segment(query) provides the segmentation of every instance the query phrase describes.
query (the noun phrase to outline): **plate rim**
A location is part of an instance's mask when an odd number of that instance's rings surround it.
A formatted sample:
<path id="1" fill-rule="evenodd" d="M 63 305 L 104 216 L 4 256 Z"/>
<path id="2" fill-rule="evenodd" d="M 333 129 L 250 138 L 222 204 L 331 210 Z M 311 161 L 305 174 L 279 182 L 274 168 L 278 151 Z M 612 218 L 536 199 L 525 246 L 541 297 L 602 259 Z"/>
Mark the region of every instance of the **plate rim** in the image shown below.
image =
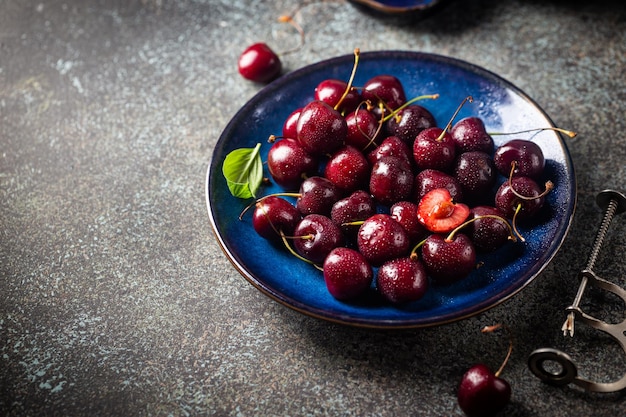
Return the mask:
<path id="1" fill-rule="evenodd" d="M 286 296 L 255 277 L 229 249 L 226 241 L 219 231 L 212 207 L 211 198 L 211 172 L 219 167 L 216 152 L 224 144 L 221 140 L 232 128 L 239 116 L 251 108 L 267 94 L 280 88 L 292 79 L 296 79 L 310 72 L 315 72 L 318 68 L 342 62 L 348 59 L 353 59 L 353 55 L 346 54 L 325 59 L 305 66 L 286 74 L 262 88 L 248 100 L 232 117 L 221 132 L 214 148 L 207 168 L 205 180 L 205 201 L 212 230 L 217 239 L 220 248 L 231 264 L 246 281 L 266 296 L 278 303 L 307 316 L 338 324 L 354 327 L 385 330 L 425 328 L 438 326 L 460 321 L 478 315 L 496 307 L 516 296 L 539 276 L 552 261 L 561 248 L 571 228 L 578 201 L 577 180 L 572 158 L 566 142 L 561 134 L 556 132 L 565 151 L 564 160 L 573 195 L 568 206 L 571 210 L 568 216 L 564 216 L 564 222 L 559 225 L 560 237 L 549 246 L 555 249 L 540 267 L 515 289 L 479 308 L 445 319 L 413 320 L 409 319 L 393 320 L 361 318 L 343 314 L 325 314 L 326 310 L 318 308 Z M 462 59 L 435 53 L 393 49 L 385 50 L 361 52 L 360 59 L 382 59 L 386 58 L 420 60 L 425 58 L 456 66 L 494 81 L 512 91 L 535 108 L 546 120 L 551 127 L 555 127 L 553 120 L 537 102 L 516 85 L 490 70 Z"/>

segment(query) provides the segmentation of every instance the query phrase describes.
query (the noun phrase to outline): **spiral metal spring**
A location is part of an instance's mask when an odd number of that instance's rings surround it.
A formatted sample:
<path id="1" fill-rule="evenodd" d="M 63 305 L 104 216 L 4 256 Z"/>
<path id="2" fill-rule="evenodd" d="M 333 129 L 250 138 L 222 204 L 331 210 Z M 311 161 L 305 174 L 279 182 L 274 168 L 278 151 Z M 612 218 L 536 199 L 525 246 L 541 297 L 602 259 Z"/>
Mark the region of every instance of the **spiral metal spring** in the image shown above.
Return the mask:
<path id="1" fill-rule="evenodd" d="M 614 190 L 604 190 L 597 195 L 596 202 L 604 211 L 604 215 L 585 268 L 579 272 L 580 284 L 573 303 L 565 309 L 568 314 L 562 329 L 564 335 L 574 336 L 575 322 L 579 322 L 606 333 L 616 340 L 626 354 L 626 319 L 619 323 L 609 324 L 584 312 L 579 305 L 588 286 L 592 286 L 614 294 L 620 298 L 626 303 L 626 290 L 598 276 L 593 269 L 597 260 L 602 245 L 614 216 L 626 211 L 626 195 Z M 591 381 L 579 375 L 576 364 L 569 355 L 557 349 L 549 348 L 540 348 L 531 353 L 528 362 L 529 369 L 543 381 L 554 385 L 563 386 L 571 383 L 591 392 L 615 392 L 626 388 L 626 374 L 619 380 L 608 383 Z M 550 363 L 558 364 L 558 371 L 552 371 L 546 365 Z"/>

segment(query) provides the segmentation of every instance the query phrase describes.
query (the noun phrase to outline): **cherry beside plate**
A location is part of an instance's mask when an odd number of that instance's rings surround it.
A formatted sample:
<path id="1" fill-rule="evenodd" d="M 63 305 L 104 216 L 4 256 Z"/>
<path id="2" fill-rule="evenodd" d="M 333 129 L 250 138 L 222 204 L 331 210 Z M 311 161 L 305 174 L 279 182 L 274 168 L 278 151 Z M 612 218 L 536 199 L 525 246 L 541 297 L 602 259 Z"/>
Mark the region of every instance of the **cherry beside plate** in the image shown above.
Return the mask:
<path id="1" fill-rule="evenodd" d="M 346 55 L 314 64 L 287 74 L 264 88 L 239 110 L 224 130 L 216 145 L 206 176 L 206 200 L 210 222 L 222 249 L 230 261 L 249 283 L 277 302 L 310 316 L 348 325 L 375 328 L 413 328 L 439 325 L 456 321 L 475 315 L 499 304 L 518 293 L 537 277 L 557 253 L 569 229 L 576 205 L 576 185 L 573 164 L 566 144 L 558 133 L 547 131 L 509 136 L 494 136 L 497 145 L 513 138 L 532 138 L 542 149 L 547 160 L 545 177 L 554 183 L 555 189 L 547 196 L 542 215 L 531 228 L 519 228 L 527 242 L 511 244 L 490 255 L 479 257 L 484 264 L 463 281 L 447 287 L 431 288 L 423 299 L 401 307 L 393 306 L 379 299 L 374 293 L 356 302 L 348 303 L 336 300 L 327 292 L 322 273 L 310 265 L 299 260 L 279 246 L 274 246 L 256 234 L 251 224 L 251 211 L 239 221 L 239 214 L 252 201 L 237 199 L 230 194 L 221 170 L 224 158 L 232 150 L 262 143 L 261 154 L 264 159 L 270 146 L 266 139 L 272 134 L 281 135 L 283 122 L 293 110 L 303 106 L 312 99 L 316 85 L 327 78 L 349 79 L 353 64 L 353 55 Z M 425 94 L 441 94 L 438 100 L 419 102 L 432 112 L 439 126 L 444 126 L 464 98 L 472 95 L 474 102 L 463 107 L 456 120 L 472 115 L 482 118 L 489 132 L 510 132 L 554 126 L 549 116 L 525 93 L 494 73 L 466 62 L 434 54 L 401 51 L 361 52 L 354 86 L 361 86 L 371 77 L 381 74 L 393 74 L 401 80 L 409 98 Z M 260 196 L 282 191 L 277 185 L 262 187 Z"/>

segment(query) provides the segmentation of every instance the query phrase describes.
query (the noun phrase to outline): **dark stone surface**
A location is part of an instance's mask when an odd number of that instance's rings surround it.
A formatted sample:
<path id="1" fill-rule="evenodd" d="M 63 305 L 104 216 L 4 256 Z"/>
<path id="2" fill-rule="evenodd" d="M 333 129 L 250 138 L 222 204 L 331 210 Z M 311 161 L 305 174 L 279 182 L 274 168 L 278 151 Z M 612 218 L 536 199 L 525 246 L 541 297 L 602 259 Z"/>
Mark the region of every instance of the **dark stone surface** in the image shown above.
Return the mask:
<path id="1" fill-rule="evenodd" d="M 508 323 L 515 337 L 515 349 L 504 375 L 513 387 L 513 399 L 504 416 L 617 416 L 626 413 L 625 393 L 591 394 L 572 387 L 558 388 L 542 384 L 527 369 L 528 354 L 540 346 L 562 347 L 580 362 L 580 372 L 595 380 L 613 381 L 626 373 L 626 355 L 605 335 L 581 328 L 573 340 L 560 335 L 565 309 L 575 296 L 578 272 L 583 266 L 602 216 L 593 199 L 602 188 L 626 189 L 626 129 L 626 7 L 622 1 L 455 1 L 422 20 L 376 17 L 342 1 L 309 3 L 295 15 L 308 34 L 302 51 L 283 58 L 288 71 L 332 56 L 350 54 L 356 45 L 362 50 L 407 49 L 450 55 L 483 66 L 516 84 L 549 113 L 556 124 L 580 132 L 569 143 L 578 178 L 578 204 L 575 219 L 564 246 L 540 277 L 515 298 L 477 317 L 437 328 L 392 332 L 347 328 L 309 318 L 271 301 L 245 282 L 224 256 L 210 228 L 204 200 L 205 173 L 215 142 L 231 117 L 260 87 L 242 80 L 236 72 L 236 58 L 247 44 L 264 39 L 284 50 L 298 42 L 289 26 L 276 23 L 277 16 L 296 10 L 298 2 L 156 0 L 22 1 L 0 1 L 0 416 L 146 416 L 150 415 L 281 416 L 424 416 L 461 415 L 453 393 L 464 370 L 479 360 L 497 368 L 506 349 L 501 339 L 480 335 L 479 327 L 496 322 Z M 626 222 L 618 217 L 601 254 L 596 270 L 620 285 L 625 286 Z M 598 293 L 588 304 L 602 307 L 607 320 L 624 320 L 624 305 Z"/>

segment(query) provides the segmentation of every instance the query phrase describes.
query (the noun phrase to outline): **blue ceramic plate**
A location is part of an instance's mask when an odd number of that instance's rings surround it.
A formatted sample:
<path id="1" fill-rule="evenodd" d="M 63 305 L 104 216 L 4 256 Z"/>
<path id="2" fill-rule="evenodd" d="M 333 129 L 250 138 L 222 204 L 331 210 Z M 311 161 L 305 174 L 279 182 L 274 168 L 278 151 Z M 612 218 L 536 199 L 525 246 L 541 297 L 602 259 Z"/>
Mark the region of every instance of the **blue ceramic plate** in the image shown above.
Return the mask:
<path id="1" fill-rule="evenodd" d="M 403 14 L 407 13 L 411 14 L 424 13 L 434 8 L 444 2 L 444 0 L 349 0 L 354 3 L 366 7 L 375 11 L 387 14 Z"/>
<path id="2" fill-rule="evenodd" d="M 568 150 L 560 135 L 551 131 L 515 136 L 533 139 L 542 149 L 546 158 L 546 178 L 554 182 L 555 188 L 547 197 L 542 215 L 531 228 L 520 228 L 527 243 L 513 243 L 482 259 L 484 265 L 463 281 L 447 287 L 430 289 L 423 299 L 402 307 L 396 307 L 382 301 L 373 293 L 357 302 L 349 303 L 337 301 L 328 293 L 320 271 L 289 254 L 284 248 L 274 246 L 258 236 L 251 225 L 251 212 L 239 220 L 238 215 L 250 202 L 231 197 L 221 170 L 224 158 L 232 150 L 262 143 L 262 155 L 266 155 L 270 145 L 266 141 L 270 134 L 281 134 L 283 122 L 291 112 L 313 99 L 314 87 L 326 78 L 348 79 L 353 65 L 353 55 L 346 55 L 311 65 L 286 75 L 264 88 L 241 109 L 227 126 L 216 145 L 206 178 L 206 199 L 210 221 L 225 254 L 247 281 L 277 302 L 310 316 L 355 326 L 379 328 L 407 328 L 433 326 L 460 320 L 487 310 L 518 293 L 540 273 L 554 256 L 565 238 L 572 220 L 576 199 L 575 175 Z M 440 126 L 445 125 L 465 96 L 472 95 L 474 102 L 463 107 L 456 120 L 471 115 L 482 117 L 489 132 L 510 132 L 553 126 L 549 117 L 534 101 L 513 85 L 491 72 L 463 61 L 431 54 L 397 51 L 362 53 L 354 85 L 358 87 L 377 74 L 393 74 L 401 80 L 409 98 L 424 94 L 440 93 L 439 100 L 420 103 L 429 108 Z M 262 188 L 261 196 L 281 191 L 277 185 Z M 497 144 L 513 138 L 508 136 L 493 136 Z"/>

